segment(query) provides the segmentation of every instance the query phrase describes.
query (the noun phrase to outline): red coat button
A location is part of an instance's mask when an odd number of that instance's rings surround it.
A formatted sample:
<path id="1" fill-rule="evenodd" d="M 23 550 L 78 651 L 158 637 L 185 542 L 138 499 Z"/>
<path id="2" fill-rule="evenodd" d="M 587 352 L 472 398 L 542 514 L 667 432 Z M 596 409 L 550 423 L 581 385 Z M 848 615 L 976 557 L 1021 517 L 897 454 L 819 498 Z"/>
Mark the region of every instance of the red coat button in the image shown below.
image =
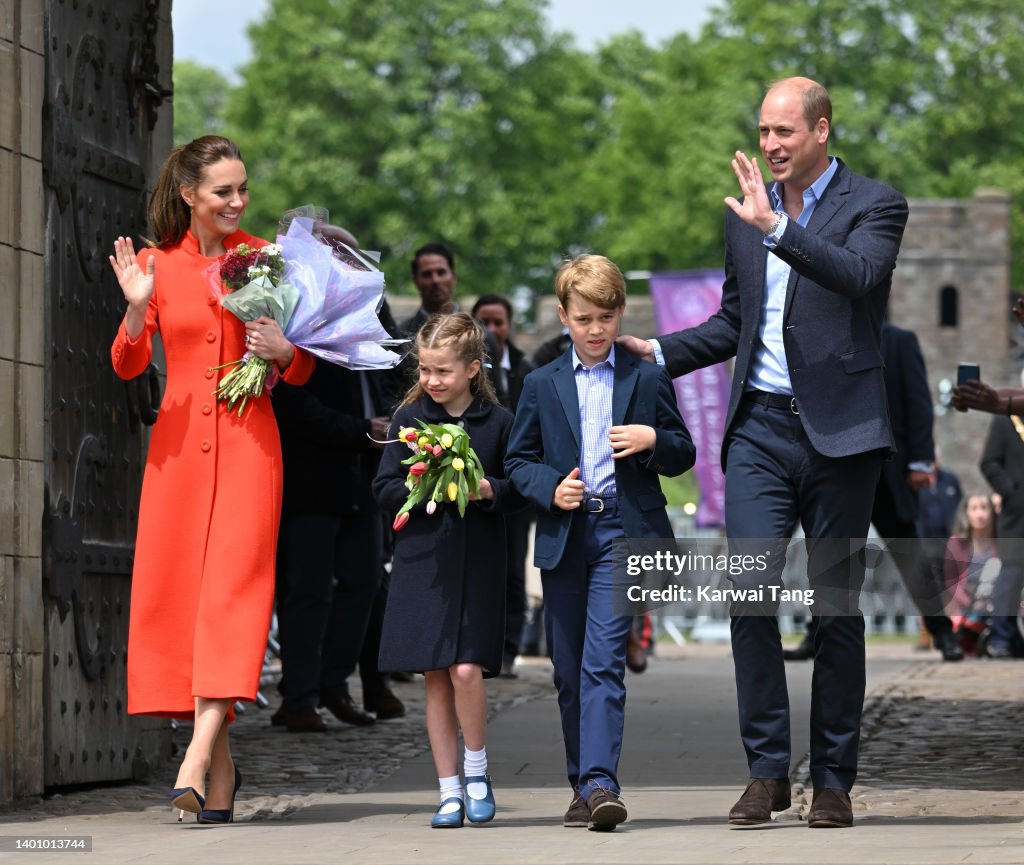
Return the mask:
<path id="1" fill-rule="evenodd" d="M 202 407 L 202 413 L 205 415 L 209 415 L 212 410 L 211 406 L 208 404 L 204 404 Z"/>
<path id="2" fill-rule="evenodd" d="M 207 343 L 213 343 L 216 339 L 216 335 L 213 331 L 209 331 L 206 336 Z"/>
<path id="3" fill-rule="evenodd" d="M 201 450 L 205 453 L 209 452 L 212 446 L 210 442 L 204 440 L 201 444 Z"/>
<path id="4" fill-rule="evenodd" d="M 214 376 L 214 370 L 210 369 L 205 373 L 205 377 L 208 379 L 212 379 Z"/>

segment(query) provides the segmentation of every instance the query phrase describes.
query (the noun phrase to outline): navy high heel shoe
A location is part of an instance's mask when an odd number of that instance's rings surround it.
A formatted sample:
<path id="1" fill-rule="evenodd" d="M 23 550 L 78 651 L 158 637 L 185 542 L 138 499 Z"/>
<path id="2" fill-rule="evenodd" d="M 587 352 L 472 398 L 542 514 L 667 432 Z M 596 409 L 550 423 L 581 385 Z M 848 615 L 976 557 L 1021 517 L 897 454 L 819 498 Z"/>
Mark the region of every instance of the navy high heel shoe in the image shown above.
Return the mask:
<path id="1" fill-rule="evenodd" d="M 231 805 L 230 809 L 207 809 L 201 810 L 198 814 L 197 822 L 205 825 L 233 823 L 235 797 L 242 783 L 242 776 L 236 765 L 235 767 L 235 781 L 231 801 Z"/>
<path id="2" fill-rule="evenodd" d="M 495 817 L 496 806 L 489 774 L 479 776 L 465 776 L 466 794 L 465 809 L 467 819 L 473 823 L 487 823 Z M 468 791 L 469 785 L 475 783 L 482 783 L 486 785 L 486 796 L 482 799 L 477 799 L 471 796 Z"/>
<path id="3" fill-rule="evenodd" d="M 432 828 L 459 828 L 463 826 L 465 816 L 466 812 L 463 800 L 457 797 L 450 797 L 441 802 L 437 811 L 433 817 L 430 824 Z M 449 813 L 442 813 L 441 809 L 452 803 L 458 803 L 458 809 Z"/>
<path id="4" fill-rule="evenodd" d="M 189 787 L 177 788 L 172 789 L 170 794 L 172 807 L 176 808 L 181 812 L 199 813 L 203 808 L 205 804 L 205 798 L 194 788 L 190 786 Z M 183 819 L 179 814 L 179 823 Z"/>

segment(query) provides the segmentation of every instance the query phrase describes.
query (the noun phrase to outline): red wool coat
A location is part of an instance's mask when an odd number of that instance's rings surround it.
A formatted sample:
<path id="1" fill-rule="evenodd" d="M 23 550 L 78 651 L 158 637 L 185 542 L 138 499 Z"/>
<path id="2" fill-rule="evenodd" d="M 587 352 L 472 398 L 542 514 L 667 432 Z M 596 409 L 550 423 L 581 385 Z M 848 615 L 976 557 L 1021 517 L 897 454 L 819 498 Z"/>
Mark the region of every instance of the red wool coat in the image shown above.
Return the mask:
<path id="1" fill-rule="evenodd" d="M 176 248 L 140 252 L 139 263 L 144 269 L 150 256 L 155 257 L 155 289 L 147 311 L 144 331 L 133 341 L 128 338 L 123 321 L 111 349 L 114 370 L 125 380 L 143 373 L 151 358 L 153 333 L 160 331 L 167 364 L 167 384 L 149 447 L 143 483 L 132 584 L 128 653 L 128 713 L 192 718 L 195 697 L 253 700 L 257 691 L 273 604 L 275 555 L 282 493 L 281 449 L 269 395 L 250 400 L 241 418 L 212 394 L 222 372 L 211 369 L 241 357 L 245 351 L 243 322 L 221 307 L 211 291 L 210 270 L 219 260 L 202 256 L 190 232 Z M 290 384 L 304 384 L 314 367 L 313 357 L 299 348 L 282 378 Z M 266 242 L 237 231 L 224 242 L 229 249 L 241 243 L 262 247 Z"/>

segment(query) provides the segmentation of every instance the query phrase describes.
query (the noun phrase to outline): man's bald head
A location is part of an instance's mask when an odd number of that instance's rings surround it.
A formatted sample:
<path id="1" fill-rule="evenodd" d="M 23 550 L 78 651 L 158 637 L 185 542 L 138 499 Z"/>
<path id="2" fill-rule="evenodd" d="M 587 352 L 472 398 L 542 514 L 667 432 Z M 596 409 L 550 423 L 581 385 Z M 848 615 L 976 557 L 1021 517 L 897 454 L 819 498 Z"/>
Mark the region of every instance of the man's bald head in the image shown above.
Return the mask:
<path id="1" fill-rule="evenodd" d="M 820 118 L 824 118 L 827 122 L 830 130 L 832 123 L 832 105 L 828 92 L 824 86 L 814 80 L 804 77 L 796 76 L 779 80 L 771 84 L 765 96 L 765 103 L 770 99 L 794 95 L 798 95 L 801 101 L 803 114 L 809 129 L 813 129 Z"/>

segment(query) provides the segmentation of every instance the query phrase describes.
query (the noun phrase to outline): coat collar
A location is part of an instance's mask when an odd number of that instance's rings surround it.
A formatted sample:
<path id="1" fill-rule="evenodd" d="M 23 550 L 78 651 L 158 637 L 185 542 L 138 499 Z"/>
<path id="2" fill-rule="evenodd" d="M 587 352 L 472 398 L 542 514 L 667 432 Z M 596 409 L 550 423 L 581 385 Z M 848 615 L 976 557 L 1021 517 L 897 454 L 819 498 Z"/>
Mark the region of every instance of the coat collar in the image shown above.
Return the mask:
<path id="1" fill-rule="evenodd" d="M 425 394 L 416 404 L 417 416 L 429 423 L 452 423 L 458 425 L 460 420 L 472 421 L 486 418 L 493 408 L 493 404 L 480 396 L 475 396 L 469 407 L 458 417 L 451 416 L 444 408 Z"/>
<path id="2" fill-rule="evenodd" d="M 614 382 L 612 408 L 612 425 L 620 425 L 624 422 L 629 403 L 639 377 L 639 359 L 616 344 L 613 349 Z M 561 405 L 578 446 L 582 446 L 579 401 L 573 364 L 573 350 L 571 344 L 566 352 L 556 361 L 552 380 Z"/>

